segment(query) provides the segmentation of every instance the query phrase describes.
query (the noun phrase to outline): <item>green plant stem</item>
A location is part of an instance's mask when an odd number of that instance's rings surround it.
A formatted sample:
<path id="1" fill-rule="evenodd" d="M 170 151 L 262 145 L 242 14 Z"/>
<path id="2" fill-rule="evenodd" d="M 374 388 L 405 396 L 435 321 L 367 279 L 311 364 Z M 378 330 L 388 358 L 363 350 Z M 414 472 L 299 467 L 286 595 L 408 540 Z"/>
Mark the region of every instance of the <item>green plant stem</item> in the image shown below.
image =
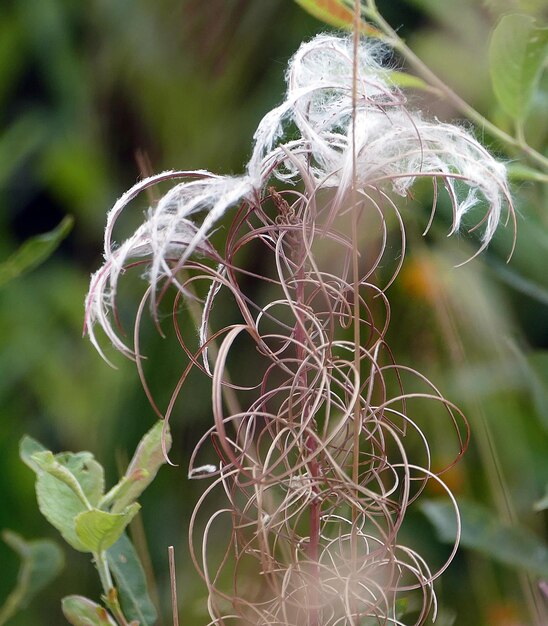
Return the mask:
<path id="1" fill-rule="evenodd" d="M 120 626 L 130 626 L 123 613 L 118 600 L 118 595 L 114 585 L 106 557 L 106 552 L 94 553 L 93 557 L 98 571 L 105 598 L 105 602 Z"/>
<path id="2" fill-rule="evenodd" d="M 22 602 L 24 593 L 22 587 L 17 586 L 9 595 L 2 606 L 0 606 L 0 625 L 2 625 L 9 621 L 18 611 Z"/>
<path id="3" fill-rule="evenodd" d="M 518 149 L 527 155 L 529 159 L 544 169 L 548 171 L 548 159 L 528 145 L 521 132 L 516 136 L 510 135 L 491 122 L 470 105 L 456 93 L 425 64 L 405 43 L 391 26 L 385 20 L 377 9 L 375 0 L 366 0 L 365 14 L 379 29 L 385 36 L 385 40 L 406 59 L 411 66 L 428 82 L 443 93 L 449 102 L 466 117 L 481 127 L 495 138 L 504 143 Z"/>
<path id="4" fill-rule="evenodd" d="M 120 481 L 107 492 L 101 499 L 98 504 L 98 509 L 106 510 L 119 496 L 122 493 L 130 486 L 133 481 L 132 476 L 123 476 Z"/>

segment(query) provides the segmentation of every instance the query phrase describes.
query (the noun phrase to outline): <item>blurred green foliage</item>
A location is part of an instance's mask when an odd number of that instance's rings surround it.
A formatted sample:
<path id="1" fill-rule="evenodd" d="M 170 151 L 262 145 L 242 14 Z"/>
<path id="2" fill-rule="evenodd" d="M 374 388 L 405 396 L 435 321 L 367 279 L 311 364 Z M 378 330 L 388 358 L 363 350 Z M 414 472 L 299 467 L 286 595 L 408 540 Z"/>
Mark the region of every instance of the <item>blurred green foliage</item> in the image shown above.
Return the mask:
<path id="1" fill-rule="evenodd" d="M 250 152 L 252 134 L 261 116 L 281 99 L 285 61 L 303 40 L 326 28 L 290 0 L 162 0 L 95 0 L 87 4 L 71 0 L 3 0 L 0 15 L 0 260 L 6 260 L 27 238 L 53 229 L 67 213 L 74 216 L 74 228 L 55 255 L 34 271 L 6 284 L 0 292 L 0 459 L 1 487 L 0 528 L 15 528 L 26 537 L 54 535 L 36 508 L 32 473 L 19 461 L 17 443 L 26 432 L 56 450 L 91 450 L 106 468 L 108 480 L 115 482 L 129 453 L 155 419 L 132 365 L 113 355 L 119 370 L 111 370 L 81 337 L 89 274 L 98 267 L 106 211 L 143 171 L 207 168 L 219 172 L 240 172 Z M 394 314 L 390 337 L 397 358 L 429 376 L 469 416 L 473 440 L 466 458 L 446 476 L 455 494 L 483 504 L 494 515 L 525 528 L 541 542 L 546 530 L 546 510 L 534 510 L 548 483 L 547 445 L 548 439 L 548 222 L 546 185 L 520 177 L 514 188 L 518 220 L 518 241 L 511 263 L 505 264 L 512 237 L 510 229 L 502 230 L 487 254 L 456 270 L 454 266 L 471 251 L 469 237 L 447 242 L 443 216 L 425 240 L 419 234 L 427 221 L 431 191 L 418 187 L 415 203 L 404 210 L 411 247 L 401 278 L 390 292 Z M 377 3 L 382 13 L 426 63 L 474 107 L 505 130 L 513 133 L 513 122 L 491 87 L 488 53 L 490 34 L 503 13 L 523 12 L 546 23 L 546 7 L 542 0 L 389 0 Z M 205 590 L 189 562 L 186 535 L 188 517 L 203 485 L 185 480 L 189 453 L 210 422 L 209 382 L 196 374 L 189 383 L 193 391 L 173 413 L 173 460 L 180 466 L 164 470 L 141 500 L 146 542 L 137 526 L 134 532 L 141 556 L 156 573 L 156 589 L 165 624 L 170 622 L 167 544 L 176 545 L 181 610 L 187 626 L 205 624 Z M 515 569 L 464 547 L 438 587 L 446 623 L 486 626 L 531 624 L 524 583 Z M 67 552 L 66 572 L 15 619 L 20 626 L 63 623 L 60 599 L 70 593 L 99 598 L 98 583 L 86 556 Z M 180 370 L 181 351 L 158 336 L 151 323 L 143 332 L 149 382 L 159 406 L 165 407 Z M 531 146 L 546 155 L 548 140 L 548 77 L 544 73 L 532 99 L 523 132 Z M 448 547 L 433 540 L 432 525 L 418 510 L 409 522 L 409 536 L 435 564 L 445 559 Z M 0 601 L 13 589 L 18 569 L 16 557 L 0 543 Z M 417 90 L 411 102 L 444 119 L 458 115 L 441 97 Z M 433 448 L 440 466 L 454 451 L 444 433 L 432 425 Z M 531 166 L 520 154 L 485 136 L 485 143 L 517 167 Z M 127 288 L 127 308 L 119 312 L 131 329 L 132 299 L 141 290 L 137 280 Z M 128 230 L 139 221 L 147 199 L 140 199 L 126 222 Z M 195 332 L 189 314 L 185 329 L 191 339 Z"/>

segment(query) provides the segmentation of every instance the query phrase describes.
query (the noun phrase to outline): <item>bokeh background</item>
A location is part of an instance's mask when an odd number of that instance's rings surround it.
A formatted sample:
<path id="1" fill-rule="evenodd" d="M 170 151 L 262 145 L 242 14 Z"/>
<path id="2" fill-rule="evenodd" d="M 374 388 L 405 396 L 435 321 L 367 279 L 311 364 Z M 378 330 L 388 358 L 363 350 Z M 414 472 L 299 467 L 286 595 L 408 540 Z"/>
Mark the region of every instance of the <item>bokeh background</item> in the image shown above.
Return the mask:
<path id="1" fill-rule="evenodd" d="M 5 259 L 28 237 L 53 229 L 66 214 L 74 217 L 74 227 L 55 254 L 36 269 L 0 287 L 0 528 L 12 528 L 26 537 L 58 537 L 36 508 L 32 472 L 18 460 L 18 441 L 27 432 L 55 451 L 90 449 L 105 466 L 112 485 L 138 440 L 155 420 L 132 364 L 112 355 L 118 369 L 109 368 L 82 337 L 84 301 L 90 275 L 101 263 L 102 234 L 107 208 L 145 171 L 204 168 L 221 173 L 240 173 L 250 154 L 252 133 L 264 113 L 281 100 L 285 64 L 300 42 L 327 28 L 289 0 L 11 0 L 0 2 L 0 260 Z M 510 264 L 505 264 L 512 238 L 511 229 L 502 230 L 486 254 L 463 267 L 454 269 L 478 244 L 468 235 L 446 240 L 449 218 L 443 211 L 427 239 L 419 237 L 428 216 L 430 189 L 417 188 L 416 201 L 404 209 L 411 249 L 399 281 L 389 290 L 394 314 L 390 341 L 399 361 L 422 371 L 468 414 L 473 440 L 466 458 L 446 478 L 459 499 L 482 504 L 497 522 L 511 520 L 514 526 L 527 529 L 538 558 L 545 559 L 546 511 L 534 510 L 548 484 L 548 222 L 546 185 L 518 179 L 514 184 L 518 222 L 517 248 Z M 492 27 L 503 12 L 525 11 L 547 21 L 542 0 L 388 0 L 378 3 L 381 12 L 431 68 L 483 114 L 509 130 L 512 125 L 496 104 L 488 74 L 487 48 Z M 176 545 L 180 611 L 184 626 L 206 624 L 205 592 L 189 561 L 186 535 L 190 512 L 204 485 L 186 480 L 188 455 L 211 420 L 208 380 L 198 377 L 172 420 L 175 468 L 164 468 L 142 499 L 142 521 L 165 624 L 170 623 L 167 545 Z M 478 550 L 464 547 L 438 587 L 441 604 L 440 625 L 513 626 L 533 624 L 523 568 L 501 562 L 500 548 L 523 553 L 520 530 L 513 546 L 507 536 Z M 64 623 L 59 599 L 72 592 L 99 598 L 99 585 L 90 559 L 67 548 L 64 574 L 9 624 L 42 626 Z M 158 404 L 165 407 L 183 357 L 150 328 L 142 339 L 151 364 L 148 372 Z M 433 563 L 441 562 L 448 549 L 427 517 L 417 508 L 410 521 L 410 535 Z M 544 76 L 525 133 L 533 147 L 546 154 L 548 91 Z M 5 544 L 0 544 L 0 601 L 7 596 L 17 576 L 18 560 Z M 460 117 L 442 97 L 416 92 L 410 100 L 443 120 Z M 450 451 L 442 428 L 433 439 L 434 463 L 442 465 Z M 488 145 L 510 163 L 520 157 L 485 136 Z M 125 222 L 129 232 L 147 206 L 144 198 Z M 127 291 L 128 309 L 136 303 L 141 286 L 137 280 Z M 531 585 L 536 589 L 539 575 L 531 574 Z M 188 333 L 195 333 L 189 316 Z"/>

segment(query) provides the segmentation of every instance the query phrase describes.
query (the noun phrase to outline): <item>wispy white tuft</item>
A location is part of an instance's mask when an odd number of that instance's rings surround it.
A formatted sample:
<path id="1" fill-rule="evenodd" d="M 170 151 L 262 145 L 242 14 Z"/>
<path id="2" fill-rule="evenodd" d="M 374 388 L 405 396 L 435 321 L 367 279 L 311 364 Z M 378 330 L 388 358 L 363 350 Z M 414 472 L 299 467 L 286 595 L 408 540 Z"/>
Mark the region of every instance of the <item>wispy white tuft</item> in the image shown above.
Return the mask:
<path id="1" fill-rule="evenodd" d="M 453 232 L 459 228 L 466 213 L 481 201 L 488 207 L 482 222 L 482 249 L 493 236 L 505 205 L 512 212 L 505 170 L 470 133 L 458 126 L 423 119 L 421 115 L 406 108 L 404 94 L 390 82 L 389 73 L 380 63 L 387 50 L 375 42 L 364 40 L 359 49 L 358 86 L 355 125 L 352 124 L 352 85 L 353 67 L 351 38 L 320 35 L 301 46 L 290 62 L 287 73 L 287 91 L 284 101 L 262 119 L 254 135 L 254 148 L 244 176 L 237 177 L 219 176 L 205 171 L 185 172 L 165 172 L 140 181 L 120 198 L 109 213 L 105 235 L 105 264 L 93 277 L 86 303 L 86 328 L 94 345 L 101 351 L 93 330 L 98 323 L 116 348 L 131 357 L 133 352 L 120 338 L 111 321 L 115 304 L 119 276 L 130 263 L 148 261 L 146 275 L 152 289 L 152 304 L 159 283 L 166 278 L 177 284 L 175 273 L 192 253 L 214 254 L 207 240 L 214 226 L 229 208 L 242 202 L 259 203 L 266 184 L 273 176 L 285 182 L 297 182 L 304 170 L 316 188 L 336 188 L 335 212 L 342 205 L 348 192 L 355 183 L 361 188 L 386 188 L 404 196 L 418 177 L 434 177 L 446 186 L 453 205 Z M 134 234 L 119 246 L 112 239 L 113 228 L 120 214 L 141 191 L 161 181 L 183 179 L 148 212 L 146 220 Z M 355 132 L 357 180 L 353 180 L 352 128 Z M 284 141 L 287 125 L 292 127 L 292 141 Z M 201 222 L 193 221 L 197 213 L 205 214 Z"/>
<path id="2" fill-rule="evenodd" d="M 211 464 L 207 464 L 202 466 L 191 469 L 188 474 L 188 478 L 191 479 L 210 475 L 218 471 L 218 467 Z"/>

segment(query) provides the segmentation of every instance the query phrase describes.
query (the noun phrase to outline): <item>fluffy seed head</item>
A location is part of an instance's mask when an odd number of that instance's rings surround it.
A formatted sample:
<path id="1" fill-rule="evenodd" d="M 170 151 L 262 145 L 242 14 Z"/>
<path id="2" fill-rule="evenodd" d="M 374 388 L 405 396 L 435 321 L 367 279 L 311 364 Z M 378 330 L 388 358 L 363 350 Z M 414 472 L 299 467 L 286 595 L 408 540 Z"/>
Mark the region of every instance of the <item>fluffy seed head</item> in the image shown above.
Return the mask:
<path id="1" fill-rule="evenodd" d="M 404 93 L 390 81 L 390 72 L 380 63 L 387 50 L 376 42 L 364 39 L 359 46 L 356 108 L 352 103 L 352 39 L 320 34 L 308 43 L 304 43 L 290 61 L 287 72 L 287 91 L 283 102 L 264 116 L 255 132 L 253 152 L 244 175 L 233 177 L 216 175 L 201 169 L 193 172 L 167 171 L 140 181 L 119 199 L 109 213 L 105 237 L 104 265 L 92 278 L 86 302 L 86 328 L 92 342 L 101 352 L 93 327 L 98 323 L 116 348 L 131 358 L 132 352 L 120 338 L 111 321 L 111 312 L 115 309 L 118 278 L 129 264 L 147 262 L 146 277 L 151 286 L 153 309 L 158 284 L 166 279 L 177 284 L 175 273 L 194 252 L 215 255 L 207 239 L 215 225 L 228 209 L 243 202 L 253 207 L 260 203 L 268 183 L 273 177 L 288 184 L 295 184 L 304 178 L 308 189 L 332 188 L 336 190 L 336 200 L 331 207 L 328 222 L 343 208 L 353 185 L 365 193 L 378 189 L 405 196 L 417 178 L 428 177 L 445 185 L 453 207 L 452 233 L 460 227 L 465 215 L 481 201 L 486 205 L 485 214 L 478 225 L 483 227 L 482 250 L 493 236 L 505 206 L 513 214 L 504 165 L 494 159 L 471 134 L 459 126 L 423 119 L 422 115 L 407 108 Z M 165 180 L 182 180 L 147 212 L 146 219 L 133 235 L 118 246 L 113 239 L 113 229 L 120 214 L 134 197 L 150 186 Z M 356 151 L 356 181 L 353 168 L 353 145 Z M 293 139 L 285 139 L 289 128 Z"/>

